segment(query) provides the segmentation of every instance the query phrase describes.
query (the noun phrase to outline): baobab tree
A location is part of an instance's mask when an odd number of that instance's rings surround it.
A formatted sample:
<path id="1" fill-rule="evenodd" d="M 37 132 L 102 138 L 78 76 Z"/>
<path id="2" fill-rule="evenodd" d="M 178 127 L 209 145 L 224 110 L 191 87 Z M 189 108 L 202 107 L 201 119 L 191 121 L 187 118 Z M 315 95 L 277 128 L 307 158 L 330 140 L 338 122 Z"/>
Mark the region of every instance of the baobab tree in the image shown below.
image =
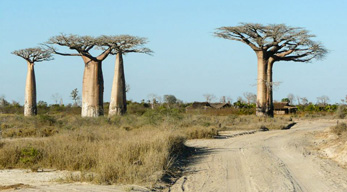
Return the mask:
<path id="1" fill-rule="evenodd" d="M 48 61 L 53 59 L 50 51 L 41 47 L 36 47 L 34 48 L 30 48 L 13 51 L 12 54 L 16 55 L 20 57 L 21 57 L 27 61 L 27 68 L 28 66 L 25 90 L 24 115 L 25 116 L 32 116 L 37 114 L 36 92 L 36 82 L 35 75 L 34 66 L 36 62 Z"/>
<path id="2" fill-rule="evenodd" d="M 233 27 L 221 27 L 216 29 L 215 35 L 218 37 L 231 40 L 239 41 L 246 44 L 251 47 L 256 54 L 258 61 L 257 93 L 256 112 L 257 116 L 273 116 L 273 86 L 272 71 L 274 63 L 280 61 L 308 62 L 315 58 L 318 59 L 322 58 L 327 52 L 325 48 L 318 42 L 312 40 L 315 36 L 311 34 L 305 29 L 298 27 L 290 27 L 283 24 L 275 24 L 267 25 L 247 23 L 241 23 L 241 25 Z"/>
<path id="3" fill-rule="evenodd" d="M 81 117 L 96 117 L 104 114 L 103 105 L 103 99 L 104 85 L 102 69 L 102 61 L 111 53 L 112 47 L 104 47 L 103 51 L 97 56 L 93 56 L 90 52 L 93 48 L 103 45 L 102 39 L 89 36 L 68 35 L 62 34 L 57 36 L 51 37 L 46 43 L 47 46 L 50 47 L 53 53 L 64 56 L 79 56 L 83 58 L 84 64 L 84 70 L 82 90 L 82 108 Z M 58 52 L 56 48 L 52 47 L 53 44 L 64 46 L 76 51 L 78 53 L 64 53 Z"/>
<path id="4" fill-rule="evenodd" d="M 128 53 L 140 53 L 151 54 L 152 52 L 150 49 L 143 47 L 147 42 L 147 39 L 139 37 L 127 35 L 120 35 L 116 36 L 103 36 L 99 38 L 99 41 L 102 42 L 101 45 L 106 48 L 111 47 L 112 49 L 111 54 L 116 55 L 115 70 L 112 88 L 108 116 L 110 117 L 116 115 L 121 115 L 125 114 L 127 110 L 126 99 L 127 86 L 126 86 L 124 69 L 123 56 Z"/>

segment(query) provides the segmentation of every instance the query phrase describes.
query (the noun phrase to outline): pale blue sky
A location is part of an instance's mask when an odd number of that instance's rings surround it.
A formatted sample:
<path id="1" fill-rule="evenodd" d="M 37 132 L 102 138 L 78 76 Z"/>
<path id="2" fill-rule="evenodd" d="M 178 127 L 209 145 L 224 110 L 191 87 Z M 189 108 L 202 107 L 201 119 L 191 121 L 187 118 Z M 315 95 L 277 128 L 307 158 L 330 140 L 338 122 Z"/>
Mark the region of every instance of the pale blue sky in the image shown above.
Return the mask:
<path id="1" fill-rule="evenodd" d="M 316 98 L 323 95 L 329 96 L 332 103 L 338 102 L 347 95 L 347 64 L 345 59 L 347 40 L 347 0 L 293 0 L 289 1 L 275 0 L 246 0 L 242 1 L 226 0 L 177 0 L 173 1 L 145 0 L 55 0 L 0 0 L 0 95 L 5 95 L 6 99 L 23 102 L 27 66 L 23 59 L 10 53 L 14 50 L 33 47 L 60 33 L 97 36 L 102 34 L 111 35 L 126 34 L 149 38 L 148 46 L 155 52 L 152 56 L 141 54 L 130 54 L 125 56 L 125 72 L 127 82 L 131 88 L 127 98 L 138 101 L 153 93 L 158 95 L 171 94 L 186 102 L 205 100 L 202 94 L 209 93 L 218 96 L 231 96 L 234 101 L 245 92 L 256 92 L 256 56 L 248 46 L 236 41 L 220 39 L 213 36 L 215 28 L 223 26 L 234 26 L 242 22 L 269 24 L 284 24 L 296 27 L 304 27 L 317 36 L 316 40 L 321 41 L 330 52 L 324 60 L 307 63 L 281 62 L 274 65 L 274 81 L 283 82 L 274 93 L 274 99 L 279 100 L 291 93 L 307 98 L 316 103 Z M 64 103 L 72 102 L 69 96 L 72 89 L 77 88 L 81 91 L 83 70 L 83 60 L 78 57 L 65 57 L 56 55 L 53 61 L 37 63 L 35 70 L 36 74 L 38 99 L 53 103 L 52 95 L 58 93 L 63 97 Z M 103 63 L 105 87 L 104 100 L 109 102 L 112 82 L 115 56 L 109 56 Z M 60 51 L 67 50 L 59 47 Z"/>

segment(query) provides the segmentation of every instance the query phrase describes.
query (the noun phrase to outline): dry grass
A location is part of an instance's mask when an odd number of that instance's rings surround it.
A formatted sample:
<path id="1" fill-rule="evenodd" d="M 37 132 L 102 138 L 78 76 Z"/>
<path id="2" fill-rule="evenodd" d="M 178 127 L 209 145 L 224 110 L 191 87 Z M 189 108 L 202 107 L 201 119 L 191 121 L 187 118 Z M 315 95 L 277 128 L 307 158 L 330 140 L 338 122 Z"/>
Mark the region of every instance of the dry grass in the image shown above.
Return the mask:
<path id="1" fill-rule="evenodd" d="M 139 183 L 154 182 L 160 178 L 165 170 L 169 169 L 174 159 L 174 154 L 183 147 L 184 137 L 176 133 L 169 133 L 159 130 L 140 130 L 128 132 L 124 130 L 101 127 L 95 127 L 94 129 L 88 128 L 84 128 L 55 135 L 46 139 L 19 139 L 2 144 L 0 152 L 0 167 L 5 168 L 15 167 L 22 168 L 32 168 L 33 164 L 36 168 L 50 167 L 67 170 L 76 170 L 96 173 L 90 178 L 80 178 L 86 179 L 100 183 Z"/>
<path id="2" fill-rule="evenodd" d="M 271 129 L 280 129 L 290 121 L 290 117 L 262 118 L 251 116 L 221 116 L 185 114 L 175 110 L 164 109 L 160 111 L 148 111 L 141 115 L 127 115 L 110 119 L 102 117 L 98 118 L 82 118 L 72 115 L 67 116 L 63 114 L 55 115 L 40 115 L 36 117 L 25 118 L 20 115 L 0 115 L 0 125 L 2 129 L 2 137 L 6 138 L 0 143 L 0 168 L 30 168 L 34 171 L 43 168 L 53 168 L 62 170 L 81 171 L 79 175 L 71 175 L 70 180 L 87 181 L 110 184 L 119 183 L 145 184 L 150 185 L 161 179 L 165 173 L 169 171 L 176 159 L 185 149 L 184 143 L 186 139 L 211 138 L 217 135 L 218 130 L 228 129 L 237 130 L 251 130 L 258 129 L 262 126 Z"/>
<path id="3" fill-rule="evenodd" d="M 273 118 L 260 117 L 252 116 L 226 116 L 220 123 L 223 130 L 253 130 L 262 129 L 266 128 L 270 130 L 281 129 L 285 129 L 288 124 L 293 122 L 290 116 L 277 116 Z"/>
<path id="4" fill-rule="evenodd" d="M 339 123 L 335 126 L 331 127 L 331 130 L 332 132 L 340 137 L 344 136 L 345 137 L 347 138 L 347 124 L 343 122 Z"/>
<path id="5" fill-rule="evenodd" d="M 30 168 L 34 171 L 43 168 L 53 168 L 62 170 L 81 171 L 82 175 L 76 175 L 70 178 L 72 180 L 89 181 L 108 184 L 119 183 L 125 183 L 152 184 L 159 180 L 172 166 L 184 148 L 184 143 L 187 138 L 211 138 L 217 134 L 217 128 L 213 124 L 205 125 L 195 124 L 199 118 L 178 114 L 152 115 L 144 116 L 128 115 L 121 117 L 116 117 L 110 120 L 106 118 L 81 118 L 77 116 L 47 116 L 43 122 L 41 117 L 26 118 L 16 115 L 0 115 L 0 122 L 2 129 L 2 135 L 4 139 L 0 144 L 0 168 Z M 42 130 L 49 129 L 56 130 L 50 134 L 41 134 Z"/>

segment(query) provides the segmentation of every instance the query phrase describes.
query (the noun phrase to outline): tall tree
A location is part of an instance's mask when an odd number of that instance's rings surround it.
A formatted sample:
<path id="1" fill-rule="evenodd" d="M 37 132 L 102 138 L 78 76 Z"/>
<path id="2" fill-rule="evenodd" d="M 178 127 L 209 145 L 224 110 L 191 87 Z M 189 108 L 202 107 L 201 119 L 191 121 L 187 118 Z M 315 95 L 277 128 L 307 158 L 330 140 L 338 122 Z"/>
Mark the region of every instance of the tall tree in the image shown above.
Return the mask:
<path id="1" fill-rule="evenodd" d="M 108 116 L 110 117 L 116 115 L 123 115 L 127 111 L 126 98 L 127 86 L 126 86 L 124 69 L 123 56 L 128 53 L 142 53 L 151 54 L 152 52 L 150 49 L 143 47 L 147 42 L 147 39 L 139 37 L 127 35 L 119 35 L 117 36 L 103 36 L 99 38 L 99 42 L 103 42 L 100 44 L 105 47 L 111 47 L 112 49 L 111 54 L 116 55 L 115 70 L 112 88 L 111 95 L 109 110 Z"/>
<path id="2" fill-rule="evenodd" d="M 41 47 L 36 47 L 34 48 L 30 48 L 13 51 L 12 54 L 16 55 L 20 57 L 21 57 L 27 61 L 27 68 L 28 66 L 25 90 L 24 115 L 25 116 L 32 116 L 37 114 L 36 92 L 36 82 L 35 75 L 34 66 L 36 62 L 48 61 L 53 59 L 50 51 Z"/>
<path id="3" fill-rule="evenodd" d="M 102 39 L 89 36 L 68 35 L 62 34 L 57 36 L 51 37 L 46 43 L 47 46 L 51 48 L 54 53 L 59 55 L 66 56 L 79 56 L 83 58 L 84 64 L 84 70 L 82 90 L 82 108 L 81 117 L 96 117 L 104 114 L 103 105 L 103 101 L 104 83 L 102 69 L 102 62 L 111 52 L 112 48 L 108 47 L 104 48 L 102 52 L 98 56 L 94 56 L 89 52 L 94 48 L 103 45 Z M 59 52 L 53 47 L 48 45 L 52 45 L 54 44 L 64 46 L 76 51 L 78 53 L 63 53 Z"/>
<path id="4" fill-rule="evenodd" d="M 328 96 L 324 95 L 320 97 L 317 97 L 317 104 L 321 104 L 325 106 L 326 105 L 327 105 L 330 100 Z"/>
<path id="5" fill-rule="evenodd" d="M 257 98 L 256 94 L 250 92 L 247 92 L 243 93 L 243 95 L 247 101 L 247 104 L 256 103 L 256 96 Z"/>
<path id="6" fill-rule="evenodd" d="M 292 93 L 289 93 L 287 96 L 288 100 L 289 98 L 289 103 L 290 105 L 294 105 L 295 97 Z"/>
<path id="7" fill-rule="evenodd" d="M 215 100 L 216 98 L 216 96 L 212 94 L 207 94 L 209 93 L 203 95 L 204 99 L 205 97 L 206 102 L 210 103 L 211 102 Z"/>
<path id="8" fill-rule="evenodd" d="M 219 27 L 215 33 L 216 36 L 226 39 L 239 41 L 244 43 L 251 47 L 256 54 L 258 61 L 257 95 L 257 103 L 256 112 L 257 116 L 273 116 L 273 86 L 272 71 L 274 63 L 280 61 L 308 62 L 315 58 L 320 59 L 327 53 L 326 49 L 318 42 L 312 40 L 315 36 L 311 34 L 305 29 L 297 27 L 290 27 L 283 24 L 275 24 L 267 25 L 248 23 L 241 23 L 241 25 L 233 27 Z"/>
<path id="9" fill-rule="evenodd" d="M 78 103 L 77 103 L 80 99 L 79 93 L 77 88 L 75 88 L 75 90 L 74 88 L 70 94 L 70 96 L 74 102 L 73 106 L 78 106 Z"/>

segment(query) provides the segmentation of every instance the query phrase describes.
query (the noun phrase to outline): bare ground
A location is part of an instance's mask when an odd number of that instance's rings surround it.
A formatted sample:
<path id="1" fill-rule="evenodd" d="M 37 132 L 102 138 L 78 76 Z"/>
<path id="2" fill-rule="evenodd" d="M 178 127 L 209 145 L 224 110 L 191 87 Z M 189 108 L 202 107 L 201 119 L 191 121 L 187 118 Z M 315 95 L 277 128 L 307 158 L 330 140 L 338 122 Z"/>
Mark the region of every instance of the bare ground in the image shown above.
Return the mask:
<path id="1" fill-rule="evenodd" d="M 219 139 L 193 140 L 188 141 L 186 145 L 196 148 L 197 152 L 189 159 L 189 164 L 186 168 L 184 176 L 178 179 L 175 184 L 166 190 L 174 192 L 178 191 L 219 191 L 223 192 L 230 191 L 311 191 L 319 192 L 334 191 L 347 191 L 347 170 L 335 162 L 345 163 L 345 156 L 330 159 L 326 156 L 322 156 L 322 152 L 328 148 L 321 149 L 322 144 L 330 144 L 324 135 L 316 135 L 336 123 L 336 121 L 322 120 L 314 121 L 299 121 L 295 126 L 288 130 L 282 130 L 262 132 L 249 131 L 245 133 L 229 131 L 224 132 Z M 138 186 L 95 185 L 88 183 L 63 183 L 57 181 L 66 176 L 67 172 L 61 171 L 46 171 L 35 173 L 25 170 L 0 170 L 0 191 L 125 191 L 148 191 L 148 189 Z"/>
<path id="2" fill-rule="evenodd" d="M 54 192 L 70 191 L 91 192 L 100 192 L 98 191 L 113 192 L 136 191 L 140 192 L 149 191 L 149 190 L 145 188 L 140 186 L 130 185 L 119 186 L 111 185 L 99 185 L 87 183 L 79 182 L 72 182 L 74 183 L 62 182 L 67 180 L 65 178 L 71 174 L 71 172 L 63 171 L 50 170 L 46 170 L 38 172 L 32 172 L 28 170 L 10 169 L 12 170 L 0 170 L 0 191 L 10 191 L 14 190 L 20 192 L 47 192 L 45 191 Z"/>
<path id="3" fill-rule="evenodd" d="M 343 168 L 333 161 L 319 157 L 320 153 L 315 150 L 319 144 L 315 141 L 317 139 L 313 133 L 317 131 L 322 131 L 335 124 L 337 121 L 321 120 L 314 121 L 299 121 L 295 126 L 288 130 L 284 130 L 261 132 L 228 138 L 227 135 L 233 135 L 233 132 L 224 132 L 225 139 L 203 140 L 191 140 L 186 144 L 198 149 L 196 156 L 192 158 L 184 176 L 179 179 L 168 191 L 199 191 L 203 192 L 212 191 L 298 191 L 296 192 L 307 191 L 323 192 L 332 191 L 347 191 L 347 170 Z"/>

